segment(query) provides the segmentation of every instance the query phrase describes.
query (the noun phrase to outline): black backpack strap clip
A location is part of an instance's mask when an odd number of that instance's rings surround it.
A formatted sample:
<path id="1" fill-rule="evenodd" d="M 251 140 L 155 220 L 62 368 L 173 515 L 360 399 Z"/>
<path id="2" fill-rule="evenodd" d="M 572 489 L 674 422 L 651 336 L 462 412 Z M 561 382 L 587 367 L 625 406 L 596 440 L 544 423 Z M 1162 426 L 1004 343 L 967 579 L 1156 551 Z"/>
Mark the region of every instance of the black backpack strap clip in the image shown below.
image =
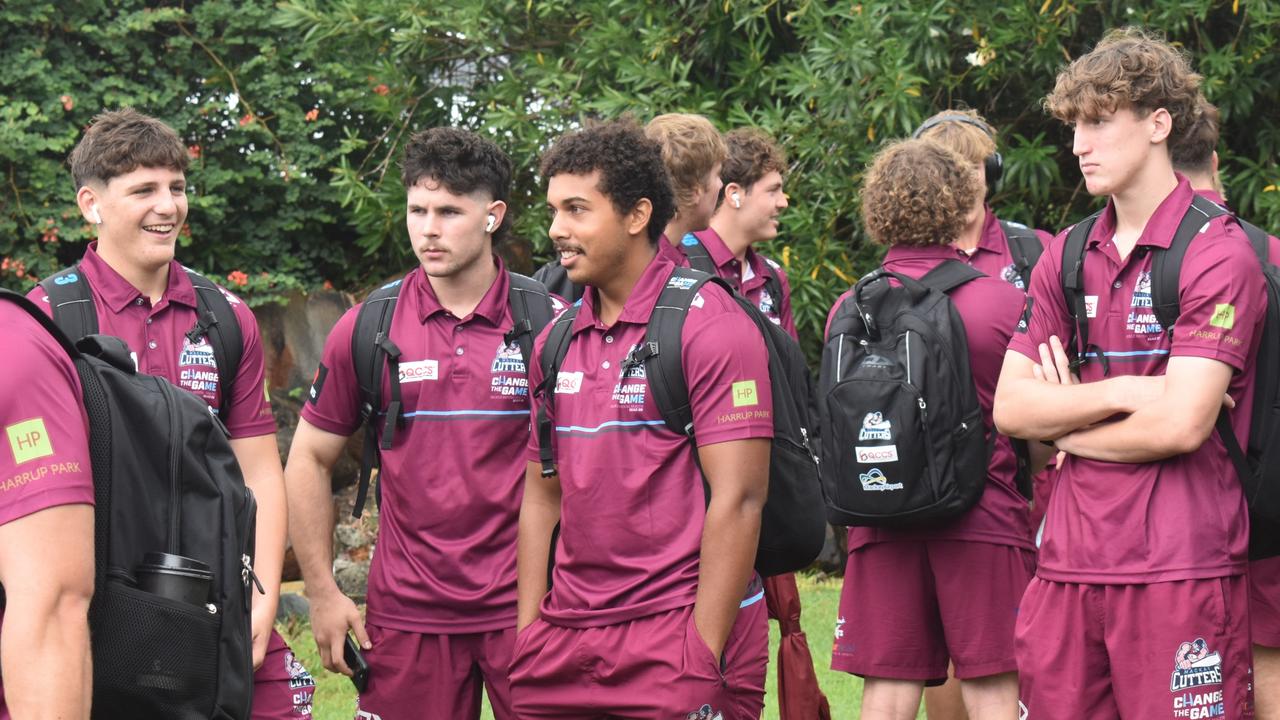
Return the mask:
<path id="1" fill-rule="evenodd" d="M 212 281 L 189 269 L 185 269 L 196 295 L 196 322 L 185 336 L 193 343 L 198 342 L 201 337 L 206 337 L 212 349 L 217 367 L 221 397 L 218 410 L 219 418 L 225 423 L 228 419 L 228 411 L 233 399 L 233 385 L 241 363 L 243 354 L 243 337 L 238 320 L 227 296 Z"/>
<path id="2" fill-rule="evenodd" d="M 1074 341 L 1066 349 L 1071 358 L 1070 369 L 1076 372 L 1088 362 L 1089 354 L 1093 353 L 1102 365 L 1104 375 L 1109 375 L 1109 361 L 1102 350 L 1089 341 L 1089 321 L 1084 290 L 1084 264 L 1088 237 L 1095 223 L 1101 215 L 1101 210 L 1076 224 L 1069 232 L 1064 244 L 1060 278 L 1067 307 L 1076 324 Z"/>
<path id="3" fill-rule="evenodd" d="M 1024 290 L 1029 290 L 1032 272 L 1043 250 L 1042 244 L 1038 235 L 1031 228 L 1003 220 L 999 222 L 1014 261 L 1015 269 L 1022 281 Z"/>
<path id="4" fill-rule="evenodd" d="M 535 428 L 539 443 L 539 457 L 542 477 L 550 477 L 557 473 L 553 447 L 554 425 L 550 417 L 550 409 L 553 405 L 559 370 L 567 353 L 572 337 L 572 328 L 580 306 L 576 304 L 562 313 L 552 326 L 539 358 L 543 379 L 536 391 L 539 402 Z"/>

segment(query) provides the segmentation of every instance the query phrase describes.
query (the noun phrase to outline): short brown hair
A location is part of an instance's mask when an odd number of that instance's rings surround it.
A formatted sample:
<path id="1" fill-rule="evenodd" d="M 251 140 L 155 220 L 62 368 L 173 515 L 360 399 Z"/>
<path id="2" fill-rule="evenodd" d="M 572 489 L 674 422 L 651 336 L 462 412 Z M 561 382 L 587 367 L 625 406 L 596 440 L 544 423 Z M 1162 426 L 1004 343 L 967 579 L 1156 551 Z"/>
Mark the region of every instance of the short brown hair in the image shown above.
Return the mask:
<path id="1" fill-rule="evenodd" d="M 968 216 L 979 196 L 977 177 L 970 162 L 956 152 L 932 140 L 910 139 L 895 142 L 882 149 L 874 158 L 864 178 L 861 194 L 862 216 L 867 233 L 874 242 L 884 245 L 925 246 L 948 244 L 955 240 L 963 229 Z"/>
<path id="2" fill-rule="evenodd" d="M 94 181 L 105 183 L 117 176 L 131 172 L 140 167 L 163 167 L 185 172 L 188 165 L 188 153 L 178 134 L 165 123 L 129 108 L 104 112 L 94 117 L 89 128 L 71 153 L 68 159 L 76 189 Z"/>
<path id="3" fill-rule="evenodd" d="M 1094 119 L 1104 114 L 1128 108 L 1143 117 L 1160 108 L 1166 109 L 1172 118 L 1171 145 L 1184 135 L 1195 119 L 1201 76 L 1193 71 L 1186 56 L 1163 40 L 1139 28 L 1127 27 L 1109 32 L 1092 51 L 1076 59 L 1058 74 L 1053 92 L 1045 98 L 1044 107 L 1057 119 L 1069 123 L 1082 119 Z"/>
<path id="4" fill-rule="evenodd" d="M 985 119 L 975 111 L 970 109 L 954 109 L 943 111 L 932 116 L 923 122 L 920 127 L 928 127 L 923 132 L 919 132 L 915 137 L 932 140 L 955 151 L 974 165 L 983 166 L 987 158 L 997 152 L 996 131 Z M 957 120 L 944 120 L 956 116 L 967 117 L 980 125 Z"/>
<path id="5" fill-rule="evenodd" d="M 721 178 L 724 184 L 735 183 L 747 189 L 767 174 L 776 171 L 785 176 L 787 169 L 786 155 L 780 146 L 768 135 L 762 131 L 752 128 L 740 128 L 727 133 L 724 138 L 727 149 L 727 156 L 721 171 Z"/>
<path id="6" fill-rule="evenodd" d="M 678 113 L 671 113 L 656 116 L 645 127 L 645 135 L 662 146 L 662 157 L 670 176 L 677 208 L 687 208 L 693 205 L 699 190 L 703 189 L 704 180 L 717 164 L 723 164 L 727 155 L 726 145 L 720 133 L 707 118 L 699 115 Z"/>
<path id="7" fill-rule="evenodd" d="M 1216 107 L 1201 95 L 1197 107 L 1196 116 L 1183 135 L 1170 144 L 1171 159 L 1175 170 L 1197 173 L 1212 173 L 1212 159 L 1219 140 L 1220 113 Z"/>

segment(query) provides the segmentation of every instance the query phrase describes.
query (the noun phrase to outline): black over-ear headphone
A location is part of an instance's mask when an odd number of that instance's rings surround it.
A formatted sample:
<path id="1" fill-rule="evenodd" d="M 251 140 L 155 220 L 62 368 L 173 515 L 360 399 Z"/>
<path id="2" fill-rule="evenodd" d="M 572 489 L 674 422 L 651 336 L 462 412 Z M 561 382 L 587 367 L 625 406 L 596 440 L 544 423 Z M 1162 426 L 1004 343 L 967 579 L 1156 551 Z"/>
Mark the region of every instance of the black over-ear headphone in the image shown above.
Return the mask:
<path id="1" fill-rule="evenodd" d="M 925 122 L 912 135 L 913 139 L 919 138 L 928 130 L 941 124 L 953 122 L 969 124 L 980 129 L 995 141 L 995 133 L 989 125 L 982 121 L 970 116 L 956 113 L 947 113 L 939 116 Z M 984 159 L 984 172 L 988 192 L 992 192 L 1003 174 L 1003 158 L 997 150 Z"/>

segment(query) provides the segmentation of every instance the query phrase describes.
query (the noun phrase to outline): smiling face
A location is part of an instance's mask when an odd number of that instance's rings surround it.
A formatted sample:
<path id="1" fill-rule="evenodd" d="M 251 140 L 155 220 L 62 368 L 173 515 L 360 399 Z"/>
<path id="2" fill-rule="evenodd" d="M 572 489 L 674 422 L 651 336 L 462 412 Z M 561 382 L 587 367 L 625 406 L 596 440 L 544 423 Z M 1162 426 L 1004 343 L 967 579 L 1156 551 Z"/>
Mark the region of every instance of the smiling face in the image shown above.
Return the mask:
<path id="1" fill-rule="evenodd" d="M 84 218 L 97 225 L 99 252 L 110 262 L 119 262 L 143 271 L 153 271 L 172 261 L 178 235 L 187 218 L 188 202 L 184 172 L 176 169 L 160 167 L 141 167 L 114 177 L 104 183 L 94 181 L 81 187 L 76 197 Z"/>
<path id="2" fill-rule="evenodd" d="M 738 216 L 738 224 L 752 243 L 770 240 L 777 236 L 779 224 L 778 217 L 782 210 L 786 209 L 789 203 L 783 188 L 782 175 L 777 171 L 770 171 L 749 187 L 746 192 L 740 194 L 741 207 L 736 209 Z"/>
<path id="3" fill-rule="evenodd" d="M 486 230 L 489 214 L 494 216 L 493 228 L 501 225 L 506 203 L 494 200 L 484 191 L 456 194 L 435 179 L 425 178 L 408 188 L 407 197 L 406 224 L 413 250 L 428 277 L 452 277 L 475 267 L 479 263 L 491 262 L 492 238 Z"/>
<path id="4" fill-rule="evenodd" d="M 600 286 L 606 283 L 626 264 L 631 253 L 649 245 L 645 232 L 649 217 L 648 201 L 642 199 L 637 207 L 626 213 L 619 212 L 610 199 L 599 190 L 600 171 L 584 175 L 561 173 L 549 178 L 547 202 L 553 217 L 549 232 L 562 265 L 574 284 Z"/>
<path id="5" fill-rule="evenodd" d="M 1169 113 L 1161 108 L 1142 116 L 1127 107 L 1112 112 L 1102 111 L 1095 117 L 1078 119 L 1073 124 L 1074 133 L 1073 152 L 1079 159 L 1079 166 L 1089 193 L 1098 196 L 1121 193 L 1138 182 L 1150 163 L 1162 152 L 1166 163 L 1168 153 L 1164 142 L 1171 128 Z"/>

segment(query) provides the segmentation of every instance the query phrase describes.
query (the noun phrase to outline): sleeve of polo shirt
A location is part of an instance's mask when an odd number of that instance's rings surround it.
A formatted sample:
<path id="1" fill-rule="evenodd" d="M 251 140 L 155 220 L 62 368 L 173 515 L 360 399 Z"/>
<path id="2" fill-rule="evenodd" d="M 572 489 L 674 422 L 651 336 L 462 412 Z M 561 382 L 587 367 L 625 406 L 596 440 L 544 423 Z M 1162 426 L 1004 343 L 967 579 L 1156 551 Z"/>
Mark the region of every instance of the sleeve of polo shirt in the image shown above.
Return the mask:
<path id="1" fill-rule="evenodd" d="M 540 462 L 540 449 L 537 428 L 538 415 L 540 404 L 536 391 L 543 379 L 541 365 L 539 361 L 552 325 L 548 324 L 535 340 L 532 352 L 532 358 L 528 368 L 528 382 L 530 417 L 530 432 L 525 454 L 526 460 L 530 462 Z M 557 317 L 563 312 L 562 308 L 556 313 Z M 551 408 L 548 408 L 548 415 L 552 416 Z"/>
<path id="2" fill-rule="evenodd" d="M 241 361 L 232 385 L 232 396 L 224 422 L 232 438 L 242 438 L 273 434 L 277 429 L 265 386 L 265 359 L 260 330 L 253 312 L 238 298 L 225 291 L 240 324 L 243 346 Z"/>
<path id="3" fill-rule="evenodd" d="M 46 293 L 43 287 L 38 284 L 27 293 L 26 297 L 34 302 L 49 317 L 53 317 L 53 310 Z"/>
<path id="4" fill-rule="evenodd" d="M 1243 232 L 1234 222 L 1214 220 L 1208 231 L 1196 238 L 1188 249 L 1180 275 L 1180 314 L 1174 328 L 1171 356 L 1192 356 L 1221 361 L 1241 372 L 1246 367 L 1249 349 L 1264 320 L 1267 307 L 1263 280 L 1258 261 Z"/>
<path id="5" fill-rule="evenodd" d="M 683 329 L 682 361 L 689 393 L 696 439 L 699 446 L 752 438 L 771 438 L 773 434 L 773 406 L 766 346 L 758 328 L 725 292 L 716 286 L 704 286 L 688 312 Z"/>
<path id="6" fill-rule="evenodd" d="M 321 360 L 300 415 L 308 422 L 323 431 L 343 436 L 350 436 L 359 428 L 359 395 L 358 384 L 351 356 L 353 334 L 360 305 L 346 311 L 327 336 Z"/>
<path id="7" fill-rule="evenodd" d="M 1048 342 L 1051 336 L 1056 335 L 1067 345 L 1074 336 L 1073 324 L 1062 287 L 1060 269 L 1067 230 L 1050 242 L 1046 247 L 1032 274 L 1031 285 L 1024 300 L 1023 310 L 1008 348 L 1018 352 L 1035 362 L 1039 362 L 1039 344 Z"/>
<path id="8" fill-rule="evenodd" d="M 83 412 L 79 382 L 74 366 L 63 350 L 33 321 L 23 316 L 12 322 L 0 323 L 0 334 L 9 337 L 11 353 L 5 371 L 0 374 L 0 428 L 4 428 L 3 447 L 0 451 L 0 525 L 48 508 L 70 504 L 93 504 L 94 499 L 86 420 Z"/>

